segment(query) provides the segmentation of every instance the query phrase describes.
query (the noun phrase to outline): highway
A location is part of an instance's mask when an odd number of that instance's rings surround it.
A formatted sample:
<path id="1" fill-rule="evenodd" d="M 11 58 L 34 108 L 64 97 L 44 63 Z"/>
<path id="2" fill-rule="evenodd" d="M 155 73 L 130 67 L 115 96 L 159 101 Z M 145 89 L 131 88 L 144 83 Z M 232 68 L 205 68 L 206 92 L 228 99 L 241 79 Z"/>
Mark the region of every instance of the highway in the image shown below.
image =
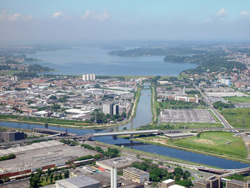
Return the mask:
<path id="1" fill-rule="evenodd" d="M 239 131 L 232 127 L 227 121 L 213 106 L 210 102 L 207 97 L 200 89 L 200 88 L 194 85 L 195 89 L 199 91 L 201 94 L 204 100 L 210 109 L 214 114 L 220 121 L 224 126 L 224 127 L 232 132 L 237 133 L 235 132 L 239 132 Z"/>

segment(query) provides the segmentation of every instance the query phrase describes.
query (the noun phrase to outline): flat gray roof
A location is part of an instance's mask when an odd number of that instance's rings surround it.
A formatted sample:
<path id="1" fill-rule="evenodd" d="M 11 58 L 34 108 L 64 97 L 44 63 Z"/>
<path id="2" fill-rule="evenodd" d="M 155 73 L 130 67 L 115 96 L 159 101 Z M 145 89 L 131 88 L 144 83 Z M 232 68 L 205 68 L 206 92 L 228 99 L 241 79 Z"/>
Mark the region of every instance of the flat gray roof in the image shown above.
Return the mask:
<path id="1" fill-rule="evenodd" d="M 139 169 L 132 167 L 128 167 L 125 169 L 124 170 L 130 171 L 128 172 L 132 172 L 139 175 L 148 174 L 149 174 L 149 173 Z"/>
<path id="2" fill-rule="evenodd" d="M 101 183 L 98 181 L 89 177 L 84 175 L 80 175 L 80 176 L 56 181 L 56 183 L 57 183 L 67 188 L 84 188 L 86 187 L 97 188 L 101 186 Z"/>

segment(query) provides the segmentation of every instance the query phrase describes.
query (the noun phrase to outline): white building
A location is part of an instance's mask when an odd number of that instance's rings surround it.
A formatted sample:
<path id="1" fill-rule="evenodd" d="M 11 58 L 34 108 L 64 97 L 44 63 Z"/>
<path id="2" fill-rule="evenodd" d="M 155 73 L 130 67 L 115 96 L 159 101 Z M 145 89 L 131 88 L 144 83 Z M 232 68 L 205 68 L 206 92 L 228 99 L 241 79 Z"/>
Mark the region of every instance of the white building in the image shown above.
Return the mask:
<path id="1" fill-rule="evenodd" d="M 16 76 L 12 76 L 11 79 L 11 81 L 17 82 L 18 81 L 18 77 Z"/>
<path id="2" fill-rule="evenodd" d="M 95 74 L 85 74 L 83 75 L 82 76 L 82 80 L 85 81 L 94 81 L 96 78 Z"/>

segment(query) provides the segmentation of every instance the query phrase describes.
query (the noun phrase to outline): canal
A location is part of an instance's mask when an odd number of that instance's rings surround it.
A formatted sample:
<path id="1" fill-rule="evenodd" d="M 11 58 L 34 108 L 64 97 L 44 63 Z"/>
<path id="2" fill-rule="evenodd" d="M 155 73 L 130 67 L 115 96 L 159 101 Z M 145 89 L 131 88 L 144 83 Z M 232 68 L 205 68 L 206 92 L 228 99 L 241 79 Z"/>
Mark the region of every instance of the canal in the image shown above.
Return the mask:
<path id="1" fill-rule="evenodd" d="M 201 164 L 212 166 L 225 169 L 230 169 L 241 168 L 250 166 L 249 164 L 238 162 L 220 158 L 215 157 L 186 151 L 161 146 L 151 145 L 139 145 L 131 147 L 134 149 L 152 153 L 179 159 Z M 136 116 L 133 121 L 133 127 L 136 128 L 142 125 L 147 124 L 151 121 L 152 116 L 151 109 L 151 90 L 146 86 L 141 92 L 142 94 L 139 101 L 137 109 Z M 79 129 L 67 128 L 67 132 L 75 133 L 81 135 L 90 133 L 105 132 L 111 132 L 121 130 L 125 127 L 130 130 L 130 123 L 127 124 L 119 127 L 114 127 L 106 129 Z M 37 127 L 41 128 L 45 128 L 45 126 L 41 125 L 27 124 L 7 122 L 1 122 L 1 126 L 5 127 L 9 127 L 27 129 L 31 129 Z M 122 138 L 118 138 L 115 140 L 110 136 L 94 138 L 92 139 L 95 140 L 106 143 L 111 144 L 119 144 L 130 143 L 130 141 Z M 49 129 L 64 131 L 66 131 L 65 127 L 48 126 Z"/>

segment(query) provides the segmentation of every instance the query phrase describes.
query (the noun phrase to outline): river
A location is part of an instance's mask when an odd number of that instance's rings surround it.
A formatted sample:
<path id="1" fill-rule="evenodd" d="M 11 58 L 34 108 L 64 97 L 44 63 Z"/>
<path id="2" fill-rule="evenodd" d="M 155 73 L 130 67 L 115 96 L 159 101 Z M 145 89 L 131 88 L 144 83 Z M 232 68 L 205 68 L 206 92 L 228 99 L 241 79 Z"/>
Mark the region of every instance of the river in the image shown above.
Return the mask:
<path id="1" fill-rule="evenodd" d="M 215 157 L 186 151 L 165 147 L 161 146 L 151 145 L 141 145 L 139 146 L 133 146 L 132 145 L 133 149 L 139 150 L 170 157 L 188 161 L 202 164 L 216 167 L 226 169 L 231 169 L 247 167 L 250 165 L 248 164 L 242 163 Z M 142 94 L 139 101 L 137 110 L 136 115 L 133 122 L 134 128 L 141 126 L 142 124 L 146 124 L 150 122 L 152 117 L 151 110 L 151 92 L 148 88 L 146 89 L 142 89 Z M 130 128 L 130 123 L 119 127 L 114 127 L 106 129 L 79 129 L 67 128 L 67 132 L 75 133 L 81 135 L 90 133 L 105 132 L 121 130 L 124 127 Z M 29 129 L 35 128 L 36 127 L 42 128 L 46 127 L 42 125 L 27 124 L 7 122 L 1 122 L 1 126 L 6 127 Z M 112 136 L 106 136 L 104 137 L 92 138 L 95 140 L 106 143 L 111 144 L 117 144 L 130 143 L 130 141 L 126 139 L 121 138 L 117 138 L 115 141 Z M 49 129 L 64 131 L 66 131 L 65 127 L 48 126 Z"/>
<path id="2" fill-rule="evenodd" d="M 36 58 L 43 61 L 32 62 L 38 64 L 59 70 L 55 72 L 50 72 L 50 74 L 65 75 L 79 75 L 91 73 L 95 73 L 97 75 L 124 75 L 145 76 L 149 76 L 160 75 L 164 76 L 168 75 L 173 76 L 178 76 L 180 72 L 184 70 L 194 68 L 198 66 L 196 64 L 186 63 L 179 63 L 163 62 L 164 56 L 141 56 L 135 57 L 115 56 L 111 56 L 107 54 L 110 50 L 101 49 L 96 47 L 82 47 L 76 50 L 69 50 L 47 51 L 42 51 L 35 54 L 26 54 L 27 57 L 31 57 Z"/>

